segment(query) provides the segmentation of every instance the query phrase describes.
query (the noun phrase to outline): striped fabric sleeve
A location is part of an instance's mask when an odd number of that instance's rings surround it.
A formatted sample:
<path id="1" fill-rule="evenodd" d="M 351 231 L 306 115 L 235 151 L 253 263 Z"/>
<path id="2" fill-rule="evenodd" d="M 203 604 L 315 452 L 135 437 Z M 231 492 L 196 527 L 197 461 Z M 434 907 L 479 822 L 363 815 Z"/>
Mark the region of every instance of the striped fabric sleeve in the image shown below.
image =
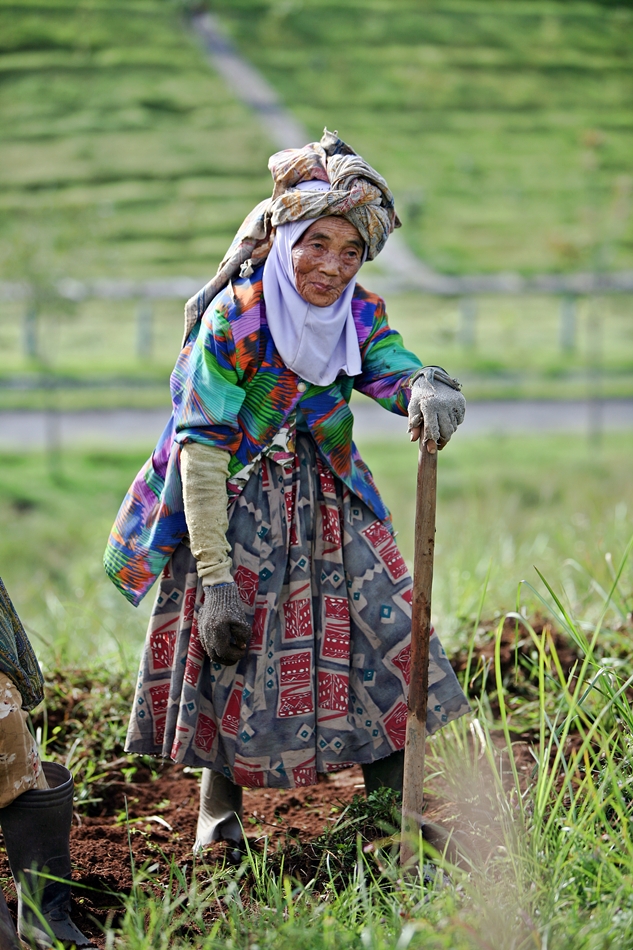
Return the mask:
<path id="1" fill-rule="evenodd" d="M 371 397 L 388 410 L 401 415 L 406 415 L 411 391 L 407 385 L 409 377 L 423 365 L 416 355 L 405 348 L 401 335 L 389 327 L 383 301 L 380 305 L 376 308 L 375 317 L 371 331 L 362 347 L 362 373 L 354 379 L 354 388 Z"/>

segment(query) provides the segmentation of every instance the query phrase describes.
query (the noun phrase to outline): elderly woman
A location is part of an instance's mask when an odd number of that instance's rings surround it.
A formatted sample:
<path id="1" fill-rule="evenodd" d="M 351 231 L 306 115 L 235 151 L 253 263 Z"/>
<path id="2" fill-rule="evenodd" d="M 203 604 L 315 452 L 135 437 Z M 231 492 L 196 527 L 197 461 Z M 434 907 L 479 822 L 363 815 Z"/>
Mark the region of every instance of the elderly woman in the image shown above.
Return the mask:
<path id="1" fill-rule="evenodd" d="M 291 787 L 316 783 L 317 775 L 360 763 L 368 790 L 380 785 L 401 786 L 410 651 L 411 579 L 395 542 L 389 514 L 352 440 L 353 417 L 348 403 L 354 388 L 394 412 L 409 415 L 413 438 L 418 436 L 423 418 L 425 435 L 445 445 L 464 415 L 464 402 L 457 383 L 436 367 L 424 369 L 387 323 L 384 302 L 355 282 L 362 261 L 376 257 L 397 221 L 388 184 L 334 134 L 326 132 L 320 142 L 274 155 L 270 161 L 275 191 L 246 218 L 214 279 L 187 305 L 184 345 L 172 377 L 173 415 L 154 453 L 129 490 L 112 532 L 105 558 L 106 569 L 121 591 L 136 605 L 160 574 L 158 593 L 145 646 L 127 742 L 129 752 L 168 756 L 174 761 L 204 768 L 196 847 L 217 839 L 240 840 L 241 787 Z M 467 703 L 435 634 L 431 640 L 428 733 L 466 712 Z"/>

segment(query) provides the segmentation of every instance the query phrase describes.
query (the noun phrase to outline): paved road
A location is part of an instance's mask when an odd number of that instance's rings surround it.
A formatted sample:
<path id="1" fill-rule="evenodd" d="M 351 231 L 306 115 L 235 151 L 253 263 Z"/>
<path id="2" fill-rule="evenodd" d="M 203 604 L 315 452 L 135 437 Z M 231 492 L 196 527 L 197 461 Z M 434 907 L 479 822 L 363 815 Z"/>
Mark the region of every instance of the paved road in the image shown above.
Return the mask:
<path id="1" fill-rule="evenodd" d="M 41 449 L 54 440 L 64 445 L 100 446 L 117 445 L 150 447 L 155 443 L 167 420 L 167 411 L 162 409 L 148 410 L 123 409 L 119 410 L 62 412 L 55 416 L 40 411 L 0 411 L 0 450 Z M 633 429 L 633 400 L 607 400 L 597 405 L 580 401 L 558 402 L 523 401 L 469 402 L 466 419 L 461 431 L 464 436 L 545 432 L 588 433 L 601 426 L 606 431 L 617 429 Z M 368 401 L 354 403 L 355 434 L 358 439 L 404 437 L 406 432 L 406 421 L 385 411 Z"/>

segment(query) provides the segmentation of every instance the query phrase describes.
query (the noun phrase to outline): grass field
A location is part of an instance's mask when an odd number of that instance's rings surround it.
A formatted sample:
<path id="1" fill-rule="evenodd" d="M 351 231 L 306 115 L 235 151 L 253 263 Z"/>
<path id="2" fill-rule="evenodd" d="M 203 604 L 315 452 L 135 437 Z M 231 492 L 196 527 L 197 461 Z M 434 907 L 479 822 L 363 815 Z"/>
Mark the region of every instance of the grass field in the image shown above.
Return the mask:
<path id="1" fill-rule="evenodd" d="M 167 0 L 131 0 L 103 3 L 49 1 L 45 3 L 0 3 L 0 120 L 4 131 L 0 148 L 0 277 L 27 279 L 38 285 L 44 298 L 51 280 L 58 277 L 132 276 L 208 273 L 213 271 L 246 211 L 268 191 L 266 160 L 271 149 L 243 106 L 236 103 L 210 69 L 183 21 L 179 4 Z"/>
<path id="2" fill-rule="evenodd" d="M 592 3 L 488 0 L 412 0 L 280 3 L 259 0 L 209 3 L 244 53 L 260 67 L 315 136 L 325 122 L 338 129 L 389 177 L 401 207 L 405 238 L 439 270 L 466 272 L 515 268 L 523 271 L 632 266 L 633 238 L 630 210 L 633 134 L 627 103 L 631 97 L 633 10 Z M 244 213 L 269 190 L 266 160 L 271 147 L 245 107 L 234 101 L 209 67 L 186 24 L 186 7 L 170 0 L 102 4 L 48 0 L 46 4 L 0 4 L 0 279 L 27 279 L 36 289 L 39 340 L 25 344 L 26 303 L 0 301 L 0 408 L 39 407 L 54 399 L 59 407 L 162 405 L 180 336 L 182 300 L 155 302 L 152 347 L 139 356 L 136 301 L 88 301 L 75 306 L 56 297 L 51 286 L 59 277 L 210 275 Z M 599 377 L 603 395 L 630 395 L 633 390 L 633 343 L 630 331 L 631 296 L 579 301 L 575 339 L 561 350 L 560 299 L 535 296 L 479 298 L 475 325 L 470 324 L 460 302 L 415 295 L 388 295 L 390 318 L 425 361 L 443 363 L 463 379 L 470 397 L 582 397 Z M 44 376 L 45 389 L 30 390 Z"/>
<path id="3" fill-rule="evenodd" d="M 241 50 L 264 72 L 299 119 L 318 137 L 324 125 L 337 131 L 385 175 L 395 191 L 405 224 L 404 233 L 414 249 L 438 270 L 458 273 L 501 270 L 548 271 L 602 267 L 632 267 L 633 223 L 630 213 L 633 161 L 633 128 L 630 105 L 633 82 L 633 10 L 587 2 L 539 0 L 335 0 L 206 0 L 207 7 L 219 13 Z"/>
<path id="4" fill-rule="evenodd" d="M 459 439 L 459 434 L 440 457 L 438 527 L 434 611 L 439 629 L 458 647 L 467 639 L 489 573 L 483 616 L 490 618 L 514 607 L 518 583 L 524 579 L 539 587 L 535 566 L 564 591 L 572 607 L 580 612 L 596 584 L 608 588 L 611 562 L 623 551 L 631 533 L 633 436 L 608 437 L 601 448 L 591 448 L 580 438 Z M 0 557 L 4 579 L 30 629 L 38 633 L 44 658 L 76 662 L 120 650 L 128 662 L 141 644 L 152 595 L 136 610 L 130 607 L 106 579 L 100 563 L 109 529 L 125 492 L 146 453 L 68 452 L 51 474 L 44 456 L 2 454 L 0 469 L 0 519 L 7 528 L 0 538 Z M 416 448 L 392 442 L 360 444 L 393 515 L 404 557 L 412 563 L 415 500 Z M 525 601 L 531 611 L 539 607 L 537 598 L 526 592 Z M 633 604 L 622 602 L 617 607 L 625 615 Z"/>
<path id="5" fill-rule="evenodd" d="M 524 272 L 633 266 L 633 224 L 630 216 L 633 142 L 630 103 L 633 84 L 633 10 L 577 0 L 293 0 L 207 0 L 241 48 L 277 87 L 283 99 L 316 137 L 324 125 L 335 128 L 388 177 L 401 207 L 405 236 L 422 257 L 441 271 L 470 272 L 516 269 Z M 270 190 L 266 162 L 271 147 L 245 107 L 236 103 L 207 65 L 185 22 L 187 5 L 171 0 L 130 0 L 105 4 L 82 0 L 10 3 L 0 2 L 0 188 L 0 277 L 38 281 L 44 295 L 52 277 L 133 276 L 212 273 L 243 214 Z"/>

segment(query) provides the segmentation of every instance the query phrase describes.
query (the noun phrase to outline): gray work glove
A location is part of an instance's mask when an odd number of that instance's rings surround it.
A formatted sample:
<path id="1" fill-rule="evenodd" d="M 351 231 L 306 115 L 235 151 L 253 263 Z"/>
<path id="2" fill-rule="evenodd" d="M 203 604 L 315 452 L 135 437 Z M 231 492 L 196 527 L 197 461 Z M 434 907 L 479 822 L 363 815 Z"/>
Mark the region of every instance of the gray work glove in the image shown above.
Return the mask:
<path id="1" fill-rule="evenodd" d="M 205 597 L 198 614 L 198 632 L 203 648 L 212 661 L 229 666 L 235 665 L 244 657 L 251 637 L 251 627 L 245 616 L 237 585 L 233 583 L 204 587 Z"/>
<path id="2" fill-rule="evenodd" d="M 459 381 L 449 376 L 440 366 L 426 366 L 416 372 L 410 379 L 411 396 L 408 408 L 409 420 L 408 428 L 412 441 L 419 440 L 423 426 L 425 443 L 432 439 L 440 449 L 445 446 L 464 418 L 466 405 Z"/>

